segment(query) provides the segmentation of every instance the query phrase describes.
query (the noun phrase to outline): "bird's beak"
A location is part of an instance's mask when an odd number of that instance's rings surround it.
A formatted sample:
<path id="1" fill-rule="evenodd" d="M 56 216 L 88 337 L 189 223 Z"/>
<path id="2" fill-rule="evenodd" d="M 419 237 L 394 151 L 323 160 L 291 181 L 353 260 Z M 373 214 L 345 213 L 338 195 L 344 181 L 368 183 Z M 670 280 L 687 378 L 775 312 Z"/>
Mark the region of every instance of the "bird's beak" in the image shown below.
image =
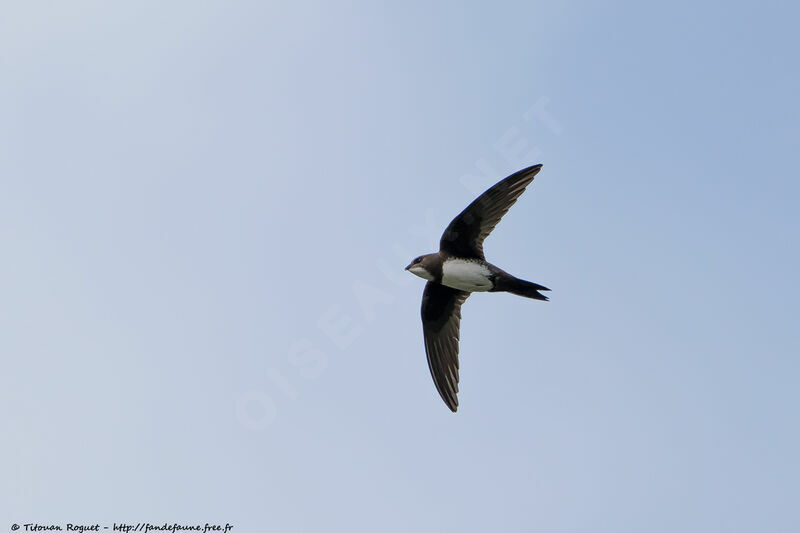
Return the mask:
<path id="1" fill-rule="evenodd" d="M 410 269 L 413 265 L 413 264 L 414 263 L 410 264 L 407 266 L 405 268 L 406 271 Z"/>

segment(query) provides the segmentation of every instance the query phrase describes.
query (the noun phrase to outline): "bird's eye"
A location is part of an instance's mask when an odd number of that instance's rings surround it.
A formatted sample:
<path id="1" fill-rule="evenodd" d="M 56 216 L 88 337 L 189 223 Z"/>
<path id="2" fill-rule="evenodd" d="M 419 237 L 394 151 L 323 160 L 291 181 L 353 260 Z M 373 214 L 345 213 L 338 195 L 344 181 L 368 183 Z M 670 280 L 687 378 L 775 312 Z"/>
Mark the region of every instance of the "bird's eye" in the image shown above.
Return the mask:
<path id="1" fill-rule="evenodd" d="M 415 265 L 417 263 L 420 263 L 422 259 L 422 257 L 417 257 L 414 261 Z"/>

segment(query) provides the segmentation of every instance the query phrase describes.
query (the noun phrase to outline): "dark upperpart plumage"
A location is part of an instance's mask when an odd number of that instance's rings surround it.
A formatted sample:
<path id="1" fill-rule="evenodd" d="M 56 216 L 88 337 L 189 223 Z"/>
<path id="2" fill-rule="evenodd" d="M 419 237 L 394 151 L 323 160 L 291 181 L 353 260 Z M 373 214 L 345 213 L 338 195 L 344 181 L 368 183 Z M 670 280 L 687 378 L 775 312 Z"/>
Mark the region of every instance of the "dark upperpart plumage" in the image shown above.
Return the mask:
<path id="1" fill-rule="evenodd" d="M 507 292 L 534 299 L 549 300 L 539 291 L 549 291 L 544 286 L 517 278 L 486 261 L 483 250 L 483 241 L 533 180 L 542 165 L 533 165 L 502 180 L 481 195 L 451 221 L 441 238 L 439 252 L 418 257 L 406 269 L 428 280 L 423 293 L 421 312 L 426 353 L 432 377 L 440 395 L 449 408 L 455 412 L 458 406 L 459 362 L 458 358 L 460 329 L 461 307 L 472 291 Z M 463 280 L 454 275 L 446 278 L 445 271 L 451 261 L 462 270 Z M 481 286 L 472 287 L 458 285 L 472 282 L 476 273 Z"/>

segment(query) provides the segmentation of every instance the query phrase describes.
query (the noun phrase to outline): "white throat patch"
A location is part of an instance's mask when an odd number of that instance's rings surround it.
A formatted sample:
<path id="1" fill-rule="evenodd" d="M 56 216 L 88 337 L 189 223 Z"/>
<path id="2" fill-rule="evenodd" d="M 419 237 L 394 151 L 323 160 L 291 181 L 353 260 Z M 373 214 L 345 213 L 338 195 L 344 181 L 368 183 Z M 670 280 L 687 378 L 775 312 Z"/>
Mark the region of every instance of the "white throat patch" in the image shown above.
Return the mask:
<path id="1" fill-rule="evenodd" d="M 421 266 L 417 265 L 418 266 L 413 266 L 408 270 L 412 273 L 428 281 L 434 281 L 434 276 L 429 273 L 426 269 Z"/>

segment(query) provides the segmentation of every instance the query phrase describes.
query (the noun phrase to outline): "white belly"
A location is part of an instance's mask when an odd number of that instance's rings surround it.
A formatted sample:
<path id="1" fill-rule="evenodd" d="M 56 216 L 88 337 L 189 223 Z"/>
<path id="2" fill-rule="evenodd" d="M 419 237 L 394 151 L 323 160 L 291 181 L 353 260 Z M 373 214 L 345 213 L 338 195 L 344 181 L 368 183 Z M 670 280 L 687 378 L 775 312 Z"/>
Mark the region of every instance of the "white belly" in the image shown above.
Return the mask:
<path id="1" fill-rule="evenodd" d="M 477 262 L 457 259 L 451 259 L 444 262 L 442 274 L 442 284 L 454 288 L 465 291 L 476 292 L 488 291 L 494 287 L 489 277 L 491 273 L 487 267 Z"/>

